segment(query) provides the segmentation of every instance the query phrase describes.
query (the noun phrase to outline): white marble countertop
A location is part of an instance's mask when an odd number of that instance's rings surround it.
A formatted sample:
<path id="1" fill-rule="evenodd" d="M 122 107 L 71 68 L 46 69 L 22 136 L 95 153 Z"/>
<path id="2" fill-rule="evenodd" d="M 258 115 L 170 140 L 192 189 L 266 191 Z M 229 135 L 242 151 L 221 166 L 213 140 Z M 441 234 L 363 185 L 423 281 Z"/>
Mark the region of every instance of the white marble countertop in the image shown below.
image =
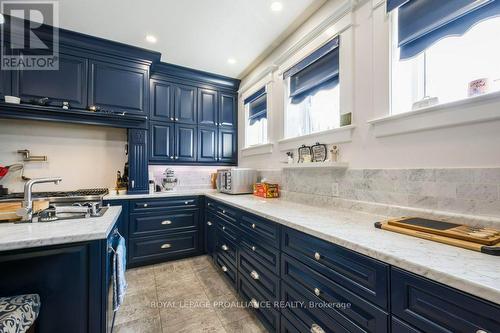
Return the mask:
<path id="1" fill-rule="evenodd" d="M 105 196 L 102 200 L 118 200 L 139 199 L 150 198 L 150 199 L 166 197 L 184 196 L 203 195 L 211 193 L 216 193 L 216 190 L 212 189 L 191 189 L 187 190 L 178 190 L 159 192 L 144 194 L 126 194 L 118 195 L 111 193 Z"/>
<path id="2" fill-rule="evenodd" d="M 207 197 L 226 203 L 284 225 L 350 249 L 395 266 L 450 286 L 500 305 L 500 257 L 485 254 L 379 229 L 374 227 L 374 222 L 385 220 L 388 216 L 376 215 L 347 210 L 314 207 L 280 199 L 264 199 L 249 195 L 229 195 L 218 193 L 207 193 Z"/>
<path id="3" fill-rule="evenodd" d="M 65 220 L 61 221 L 33 223 L 0 223 L 0 251 L 20 249 L 61 244 L 103 239 L 107 238 L 118 218 L 122 210 L 122 206 L 112 206 L 107 209 L 103 216 L 94 218 Z"/>

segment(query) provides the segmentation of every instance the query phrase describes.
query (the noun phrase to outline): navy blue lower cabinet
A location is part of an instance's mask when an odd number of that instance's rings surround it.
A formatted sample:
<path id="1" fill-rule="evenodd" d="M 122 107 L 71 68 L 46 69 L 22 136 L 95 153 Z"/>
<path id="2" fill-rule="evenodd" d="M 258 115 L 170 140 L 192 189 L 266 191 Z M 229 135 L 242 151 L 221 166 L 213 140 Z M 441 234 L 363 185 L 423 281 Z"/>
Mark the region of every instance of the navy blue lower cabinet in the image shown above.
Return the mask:
<path id="1" fill-rule="evenodd" d="M 391 268 L 391 303 L 392 313 L 407 323 L 426 333 L 464 333 L 485 331 L 489 333 L 500 332 L 500 307 L 462 292 L 396 268 Z"/>
<path id="2" fill-rule="evenodd" d="M 148 172 L 148 162 L 147 131 L 139 129 L 128 129 L 128 151 L 129 177 L 128 192 L 136 194 L 149 193 Z"/>
<path id="3" fill-rule="evenodd" d="M 204 243 L 205 245 L 205 251 L 208 255 L 213 256 L 215 251 L 216 243 L 216 219 L 213 213 L 209 212 L 206 212 L 205 223 L 204 227 L 205 235 Z"/>
<path id="4" fill-rule="evenodd" d="M 12 71 L 2 70 L 0 70 L 0 99 L 2 99 L 3 100 L 5 95 L 11 95 L 11 83 Z"/>
<path id="5" fill-rule="evenodd" d="M 233 266 L 237 267 L 237 257 L 238 249 L 237 244 L 221 234 L 219 227 L 216 236 L 216 245 L 215 250 L 216 254 L 219 254 L 225 257 Z"/>
<path id="6" fill-rule="evenodd" d="M 333 281 L 341 286 L 346 288 L 357 294 L 361 297 L 379 306 L 383 309 L 388 309 L 389 265 L 342 247 L 289 228 L 282 228 L 282 251 L 311 267 L 322 274 L 327 276 Z"/>
<path id="7" fill-rule="evenodd" d="M 252 256 L 248 251 L 239 249 L 238 254 L 238 269 L 240 274 L 248 278 L 254 285 L 266 298 L 268 300 L 275 302 L 280 300 L 280 278 L 267 269 L 256 260 Z"/>
<path id="8" fill-rule="evenodd" d="M 259 238 L 255 238 L 250 236 L 243 232 L 242 232 L 240 237 L 239 246 L 241 250 L 245 250 L 256 260 L 267 269 L 279 276 L 280 272 L 280 251 L 274 248 Z"/>
<path id="9" fill-rule="evenodd" d="M 424 333 L 422 332 L 417 330 L 400 320 L 393 316 L 391 322 L 391 329 L 393 333 Z"/>
<path id="10" fill-rule="evenodd" d="M 106 246 L 106 240 L 55 246 L 4 252 L 0 253 L 0 296 L 9 296 L 36 293 L 40 295 L 41 307 L 38 319 L 36 332 L 41 333 L 66 332 L 85 333 L 104 332 L 105 325 L 103 321 L 106 301 L 104 265 Z"/>
<path id="11" fill-rule="evenodd" d="M 132 214 L 130 217 L 130 237 L 138 237 L 156 235 L 163 233 L 169 233 L 176 232 L 197 230 L 199 225 L 199 209 L 188 209 L 186 210 L 172 210 L 159 214 L 155 213 L 145 214 Z"/>
<path id="12" fill-rule="evenodd" d="M 282 265 L 281 278 L 290 285 L 303 292 L 309 294 L 308 298 L 319 304 L 324 304 L 323 311 L 334 319 L 351 332 L 361 332 L 384 333 L 388 331 L 389 325 L 388 314 L 352 292 L 330 280 L 329 277 L 321 274 L 308 267 L 297 260 L 283 253 L 281 261 Z M 311 311 L 321 311 L 312 309 Z"/>
<path id="13" fill-rule="evenodd" d="M 269 221 L 255 215 L 243 212 L 240 218 L 239 227 L 250 235 L 267 242 L 271 246 L 279 249 L 280 245 L 280 231 L 279 224 Z"/>
<path id="14" fill-rule="evenodd" d="M 175 157 L 174 146 L 174 123 L 154 122 L 150 122 L 149 129 L 150 139 L 149 160 L 153 162 L 165 162 L 169 163 L 173 161 Z"/>
<path id="15" fill-rule="evenodd" d="M 150 198 L 131 200 L 130 203 L 130 213 L 148 213 L 155 212 L 160 213 L 174 209 L 182 209 L 199 208 L 200 198 L 196 196 L 187 196 L 185 197 L 177 197 L 150 199 Z"/>
<path id="16" fill-rule="evenodd" d="M 215 263 L 220 269 L 223 273 L 224 275 L 231 284 L 236 290 L 237 286 L 237 282 L 238 272 L 236 268 L 223 256 L 219 254 L 215 255 Z"/>
<path id="17" fill-rule="evenodd" d="M 119 233 L 125 238 L 127 249 L 128 247 L 129 231 L 129 200 L 123 199 L 125 200 L 106 200 L 102 203 L 105 205 L 116 206 L 122 206 L 122 211 L 115 225 L 118 229 Z"/>

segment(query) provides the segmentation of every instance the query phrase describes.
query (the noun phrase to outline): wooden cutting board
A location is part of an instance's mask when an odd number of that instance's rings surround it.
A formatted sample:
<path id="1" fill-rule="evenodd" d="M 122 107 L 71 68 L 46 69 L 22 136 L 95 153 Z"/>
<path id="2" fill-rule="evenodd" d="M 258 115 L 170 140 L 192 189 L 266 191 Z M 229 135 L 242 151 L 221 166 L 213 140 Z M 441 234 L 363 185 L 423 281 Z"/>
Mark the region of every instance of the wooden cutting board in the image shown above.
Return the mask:
<path id="1" fill-rule="evenodd" d="M 447 222 L 413 217 L 405 217 L 386 221 L 390 225 L 408 229 L 415 230 L 438 235 L 486 245 L 493 245 L 500 242 L 500 230 L 484 227 L 474 227 Z"/>
<path id="2" fill-rule="evenodd" d="M 22 207 L 22 201 L 9 201 L 5 202 L 0 202 L 0 222 L 8 222 L 17 221 L 21 219 L 21 217 L 17 216 L 16 213 L 17 210 Z M 49 207 L 49 200 L 37 200 L 33 202 L 33 208 L 34 212 L 39 212 L 37 211 L 43 210 Z"/>

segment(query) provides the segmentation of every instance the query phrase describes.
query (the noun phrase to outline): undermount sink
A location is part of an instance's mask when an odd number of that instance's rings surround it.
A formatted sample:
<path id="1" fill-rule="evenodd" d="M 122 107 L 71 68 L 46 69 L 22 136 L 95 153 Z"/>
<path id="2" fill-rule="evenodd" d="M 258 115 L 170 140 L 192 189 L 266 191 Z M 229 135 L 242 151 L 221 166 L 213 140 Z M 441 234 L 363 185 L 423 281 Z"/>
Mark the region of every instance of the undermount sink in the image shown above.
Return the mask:
<path id="1" fill-rule="evenodd" d="M 96 214 L 92 214 L 92 215 L 88 212 L 59 212 L 53 208 L 49 208 L 39 213 L 39 217 L 38 222 L 51 222 L 64 220 L 77 219 L 89 219 L 103 216 L 108 208 L 103 206 L 102 208 L 98 209 Z"/>

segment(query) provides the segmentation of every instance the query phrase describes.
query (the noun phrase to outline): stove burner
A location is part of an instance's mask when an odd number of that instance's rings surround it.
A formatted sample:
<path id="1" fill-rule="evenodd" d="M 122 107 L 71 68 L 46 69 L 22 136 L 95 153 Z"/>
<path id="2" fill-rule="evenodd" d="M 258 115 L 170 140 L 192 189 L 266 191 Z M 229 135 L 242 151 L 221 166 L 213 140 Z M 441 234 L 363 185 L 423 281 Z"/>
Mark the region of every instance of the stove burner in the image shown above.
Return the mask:
<path id="1" fill-rule="evenodd" d="M 80 197 L 99 196 L 103 196 L 109 193 L 108 189 L 104 188 L 95 188 L 93 189 L 81 189 L 74 191 L 66 191 L 44 192 L 33 192 L 32 195 L 33 198 L 65 198 Z M 1 196 L 0 195 L 0 199 L 22 199 L 25 195 L 22 193 L 13 193 Z"/>

